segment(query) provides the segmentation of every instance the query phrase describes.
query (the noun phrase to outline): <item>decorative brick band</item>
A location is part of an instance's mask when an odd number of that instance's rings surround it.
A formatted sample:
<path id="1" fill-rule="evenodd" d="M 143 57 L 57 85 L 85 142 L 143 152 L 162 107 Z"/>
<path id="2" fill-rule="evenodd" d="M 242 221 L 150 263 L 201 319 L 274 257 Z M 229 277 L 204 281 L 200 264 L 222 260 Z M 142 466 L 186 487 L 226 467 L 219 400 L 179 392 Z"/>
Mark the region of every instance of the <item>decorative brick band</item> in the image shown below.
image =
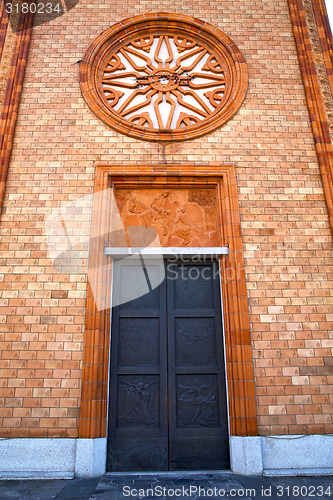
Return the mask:
<path id="1" fill-rule="evenodd" d="M 230 254 L 221 260 L 221 273 L 224 319 L 229 405 L 230 429 L 231 435 L 248 436 L 257 434 L 256 412 L 251 345 L 246 286 L 235 170 L 234 166 L 209 166 L 152 165 L 148 166 L 100 166 L 96 168 L 95 192 L 105 190 L 111 183 L 114 188 L 134 189 L 154 187 L 154 189 L 211 188 L 215 189 L 218 221 L 218 245 L 229 245 Z M 98 206 L 93 207 L 93 214 L 89 263 L 89 269 L 94 269 L 93 283 L 89 282 L 86 306 L 86 324 L 84 345 L 79 437 L 84 438 L 105 437 L 107 424 L 107 401 L 109 364 L 110 300 L 111 281 L 110 258 L 103 255 L 104 242 L 96 235 L 109 233 L 108 227 L 110 215 L 107 205 L 98 197 Z M 96 294 L 107 301 L 106 309 L 98 310 L 95 300 Z"/>
<path id="2" fill-rule="evenodd" d="M 9 16 L 6 10 L 5 1 L 3 1 L 0 6 L 0 63 L 1 61 L 2 55 L 5 43 L 5 42 L 7 31 L 9 20 Z"/>
<path id="3" fill-rule="evenodd" d="M 19 20 L 14 51 L 11 62 L 9 73 L 0 120 L 0 213 L 2 207 L 6 182 L 9 163 L 12 148 L 16 122 L 18 111 L 24 76 L 28 55 L 33 22 L 34 14 L 29 11 L 26 15 L 21 12 Z"/>
<path id="4" fill-rule="evenodd" d="M 326 8 L 325 0 L 312 0 L 313 10 L 316 22 L 321 46 L 329 82 L 330 84 L 332 95 L 333 97 L 333 45 L 332 34 Z"/>
<path id="5" fill-rule="evenodd" d="M 289 5 L 293 30 L 297 48 L 301 70 L 311 122 L 319 164 L 320 168 L 331 228 L 333 232 L 333 152 L 329 129 L 319 81 L 315 66 L 305 15 L 305 9 L 302 0 L 289 0 Z"/>

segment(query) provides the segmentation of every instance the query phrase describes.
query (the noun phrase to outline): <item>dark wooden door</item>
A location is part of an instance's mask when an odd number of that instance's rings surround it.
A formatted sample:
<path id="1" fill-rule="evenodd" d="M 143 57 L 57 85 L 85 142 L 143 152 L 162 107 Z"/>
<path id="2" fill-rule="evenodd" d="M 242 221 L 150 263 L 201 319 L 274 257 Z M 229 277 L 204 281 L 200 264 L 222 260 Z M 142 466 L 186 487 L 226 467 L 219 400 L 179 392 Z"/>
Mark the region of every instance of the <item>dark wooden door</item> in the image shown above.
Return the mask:
<path id="1" fill-rule="evenodd" d="M 167 364 L 166 295 L 166 280 L 163 280 L 160 286 L 140 296 L 145 286 L 149 289 L 154 276 L 157 280 L 165 270 L 153 262 L 147 265 L 147 269 L 143 269 L 140 261 L 125 259 L 114 263 L 114 283 L 113 290 L 120 305 L 112 309 L 111 342 L 111 355 L 108 450 L 107 470 L 119 471 L 168 470 L 168 427 L 167 404 Z M 127 299 L 135 296 L 139 297 L 126 303 Z M 148 275 L 149 288 L 145 283 Z"/>
<path id="2" fill-rule="evenodd" d="M 229 469 L 228 429 L 220 289 L 217 262 L 195 264 L 165 261 L 166 277 L 158 287 L 151 291 L 150 282 L 158 282 L 163 271 L 154 261 L 149 262 L 144 270 L 134 262 L 130 263 L 124 261 L 115 266 L 114 289 L 134 290 L 142 285 L 142 274 L 147 278 L 149 293 L 113 308 L 112 317 L 108 450 L 107 471 L 190 470 Z"/>

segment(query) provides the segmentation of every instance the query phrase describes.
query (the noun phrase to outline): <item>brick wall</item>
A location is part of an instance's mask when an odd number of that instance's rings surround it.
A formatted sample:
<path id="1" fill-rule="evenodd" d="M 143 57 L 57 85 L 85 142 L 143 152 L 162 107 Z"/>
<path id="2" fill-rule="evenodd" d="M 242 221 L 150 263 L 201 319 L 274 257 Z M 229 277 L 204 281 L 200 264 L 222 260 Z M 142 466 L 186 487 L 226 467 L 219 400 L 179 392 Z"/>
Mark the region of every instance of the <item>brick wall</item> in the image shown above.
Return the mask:
<path id="1" fill-rule="evenodd" d="M 164 11 L 182 12 L 217 25 L 233 39 L 246 58 L 249 72 L 249 90 L 241 110 L 220 130 L 198 140 L 165 146 L 165 157 L 169 163 L 235 163 L 237 174 L 254 359 L 259 430 L 260 434 L 315 433 L 333 432 L 332 299 L 332 239 L 322 185 L 290 19 L 287 2 L 274 0 L 219 2 L 181 0 L 157 1 L 127 1 L 125 7 L 114 0 L 94 3 L 81 0 L 76 8 L 49 23 L 34 28 L 8 178 L 1 224 L 1 261 L 0 344 L 3 349 L 0 359 L 0 437 L 77 436 L 86 286 L 86 276 L 59 274 L 47 258 L 44 220 L 52 209 L 93 191 L 94 162 L 134 164 L 164 162 L 161 145 L 134 140 L 110 130 L 91 113 L 81 97 L 78 78 L 79 66 L 75 64 L 83 55 L 95 37 L 110 25 L 130 16 L 145 12 Z"/>

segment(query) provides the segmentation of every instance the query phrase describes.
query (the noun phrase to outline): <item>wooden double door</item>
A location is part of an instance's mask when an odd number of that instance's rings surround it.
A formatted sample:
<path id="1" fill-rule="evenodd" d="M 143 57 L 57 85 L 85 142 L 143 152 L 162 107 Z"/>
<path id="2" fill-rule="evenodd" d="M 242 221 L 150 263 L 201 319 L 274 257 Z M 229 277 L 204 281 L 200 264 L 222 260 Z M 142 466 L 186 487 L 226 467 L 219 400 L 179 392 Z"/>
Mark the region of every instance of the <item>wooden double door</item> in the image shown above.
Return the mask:
<path id="1" fill-rule="evenodd" d="M 188 263 L 164 261 L 164 267 L 153 261 L 146 263 L 143 268 L 140 262 L 130 262 L 126 258 L 115 266 L 114 285 L 121 303 L 112 310 L 108 445 L 107 471 L 145 471 L 229 469 L 228 424 L 220 288 L 217 262 Z M 128 293 L 132 297 L 145 291 L 141 281 L 144 276 L 148 283 L 148 292 L 130 301 L 124 302 Z M 162 284 L 153 289 L 153 282 Z"/>

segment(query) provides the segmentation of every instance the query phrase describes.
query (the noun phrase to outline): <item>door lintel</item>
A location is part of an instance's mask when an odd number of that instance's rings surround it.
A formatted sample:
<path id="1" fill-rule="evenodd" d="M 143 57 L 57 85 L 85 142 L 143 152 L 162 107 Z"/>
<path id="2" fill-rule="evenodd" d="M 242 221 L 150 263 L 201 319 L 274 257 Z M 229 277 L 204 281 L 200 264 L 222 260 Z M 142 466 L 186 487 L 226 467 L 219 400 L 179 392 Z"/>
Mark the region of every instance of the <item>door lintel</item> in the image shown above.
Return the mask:
<path id="1" fill-rule="evenodd" d="M 149 256 L 149 258 L 158 257 L 175 257 L 179 258 L 184 257 L 188 258 L 196 256 L 218 259 L 224 255 L 229 255 L 229 246 L 219 247 L 147 247 L 143 248 L 125 247 L 105 247 L 104 249 L 104 254 L 116 258 L 122 258 L 135 255 Z"/>

